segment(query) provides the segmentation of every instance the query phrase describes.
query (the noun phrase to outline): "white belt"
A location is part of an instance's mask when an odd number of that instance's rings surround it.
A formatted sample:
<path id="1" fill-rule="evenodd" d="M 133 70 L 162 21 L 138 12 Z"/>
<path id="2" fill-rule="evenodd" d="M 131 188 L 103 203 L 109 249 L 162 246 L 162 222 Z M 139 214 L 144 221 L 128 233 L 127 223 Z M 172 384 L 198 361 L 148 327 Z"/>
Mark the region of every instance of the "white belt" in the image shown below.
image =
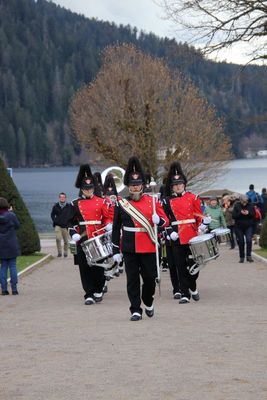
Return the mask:
<path id="1" fill-rule="evenodd" d="M 102 224 L 102 222 L 98 220 L 92 220 L 88 221 L 83 221 L 79 222 L 79 225 L 98 225 Z"/>
<path id="2" fill-rule="evenodd" d="M 147 232 L 145 228 L 141 227 L 140 228 L 138 227 L 129 227 L 123 226 L 123 230 L 125 231 L 132 232 Z"/>
<path id="3" fill-rule="evenodd" d="M 173 226 L 183 224 L 195 223 L 197 221 L 194 219 L 184 219 L 186 220 L 182 220 L 171 222 L 172 227 Z"/>

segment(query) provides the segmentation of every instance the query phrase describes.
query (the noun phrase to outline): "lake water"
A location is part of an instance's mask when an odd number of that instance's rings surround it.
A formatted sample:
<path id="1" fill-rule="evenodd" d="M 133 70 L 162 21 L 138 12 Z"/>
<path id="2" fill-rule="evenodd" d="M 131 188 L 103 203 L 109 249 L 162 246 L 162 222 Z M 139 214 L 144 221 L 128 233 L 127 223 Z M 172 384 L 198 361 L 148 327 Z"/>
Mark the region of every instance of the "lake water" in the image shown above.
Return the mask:
<path id="1" fill-rule="evenodd" d="M 74 186 L 79 167 L 63 167 L 61 168 L 45 168 L 23 169 L 17 169 L 13 170 L 13 179 L 26 204 L 39 232 L 44 233 L 53 231 L 50 215 L 53 204 L 58 201 L 58 195 L 61 191 L 66 193 L 69 201 L 77 197 L 78 191 Z M 247 159 L 235 160 L 229 163 L 228 168 L 224 175 L 220 176 L 214 184 L 203 188 L 203 191 L 213 188 L 220 189 L 227 189 L 243 193 L 247 192 L 249 184 L 254 183 L 256 191 L 261 192 L 262 187 L 267 187 L 267 158 L 261 159 Z"/>

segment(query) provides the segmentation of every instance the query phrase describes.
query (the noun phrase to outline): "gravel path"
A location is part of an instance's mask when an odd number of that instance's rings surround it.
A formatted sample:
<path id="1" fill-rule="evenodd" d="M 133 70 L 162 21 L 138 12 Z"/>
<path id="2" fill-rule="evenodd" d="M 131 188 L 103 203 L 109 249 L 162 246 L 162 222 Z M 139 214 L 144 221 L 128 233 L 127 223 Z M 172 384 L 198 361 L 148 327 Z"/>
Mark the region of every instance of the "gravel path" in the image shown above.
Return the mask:
<path id="1" fill-rule="evenodd" d="M 220 257 L 202 270 L 198 285 L 201 297 L 201 301 L 183 305 L 172 299 L 168 272 L 162 273 L 162 294 L 160 299 L 157 291 L 155 302 L 156 312 L 154 318 L 148 319 L 145 315 L 142 321 L 130 323 L 124 274 L 109 283 L 109 290 L 102 303 L 91 306 L 84 306 L 78 270 L 73 265 L 71 255 L 66 259 L 55 259 L 48 264 L 21 278 L 19 284 L 20 296 L 0 296 L 0 342 L 1 358 L 0 399 L 13 400 L 116 400 L 156 400 L 160 399 L 191 400 L 267 400 L 267 265 L 260 262 L 238 264 L 238 253 L 222 246 Z M 50 251 L 55 255 L 54 242 L 43 240 L 43 250 Z"/>

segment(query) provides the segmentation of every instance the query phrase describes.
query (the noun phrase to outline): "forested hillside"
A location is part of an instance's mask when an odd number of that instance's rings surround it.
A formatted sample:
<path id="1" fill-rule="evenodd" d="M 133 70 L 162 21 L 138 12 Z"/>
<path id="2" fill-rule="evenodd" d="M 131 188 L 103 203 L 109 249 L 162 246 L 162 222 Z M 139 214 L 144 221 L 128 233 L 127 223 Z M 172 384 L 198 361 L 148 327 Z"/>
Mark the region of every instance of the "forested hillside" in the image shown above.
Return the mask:
<path id="1" fill-rule="evenodd" d="M 68 123 L 68 106 L 73 93 L 83 84 L 92 80 L 100 67 L 100 52 L 107 45 L 120 42 L 131 42 L 146 52 L 165 59 L 169 66 L 178 69 L 193 80 L 209 100 L 217 107 L 219 115 L 225 117 L 225 129 L 232 141 L 235 154 L 240 155 L 244 150 L 244 143 L 249 143 L 248 137 L 253 136 L 264 145 L 267 137 L 267 121 L 263 116 L 267 111 L 267 67 L 250 66 L 241 72 L 237 65 L 207 61 L 193 48 L 166 38 L 162 39 L 152 34 L 144 34 L 129 26 L 118 26 L 112 23 L 98 21 L 75 14 L 45 0 L 0 0 L 0 154 L 10 166 L 68 165 L 78 163 L 81 149 L 72 137 Z"/>

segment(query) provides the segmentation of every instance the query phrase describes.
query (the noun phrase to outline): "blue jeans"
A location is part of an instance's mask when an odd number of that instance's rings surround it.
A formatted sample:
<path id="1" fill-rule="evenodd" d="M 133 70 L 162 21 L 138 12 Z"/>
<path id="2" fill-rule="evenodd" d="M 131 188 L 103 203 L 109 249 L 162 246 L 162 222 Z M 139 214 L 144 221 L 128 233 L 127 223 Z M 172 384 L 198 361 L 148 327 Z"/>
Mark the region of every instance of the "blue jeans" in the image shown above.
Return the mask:
<path id="1" fill-rule="evenodd" d="M 7 277 L 8 267 L 10 272 L 11 286 L 12 291 L 16 291 L 17 289 L 17 281 L 18 283 L 17 275 L 16 262 L 16 258 L 12 258 L 8 259 L 0 259 L 1 263 L 0 276 L 2 292 L 7 290 Z"/>

